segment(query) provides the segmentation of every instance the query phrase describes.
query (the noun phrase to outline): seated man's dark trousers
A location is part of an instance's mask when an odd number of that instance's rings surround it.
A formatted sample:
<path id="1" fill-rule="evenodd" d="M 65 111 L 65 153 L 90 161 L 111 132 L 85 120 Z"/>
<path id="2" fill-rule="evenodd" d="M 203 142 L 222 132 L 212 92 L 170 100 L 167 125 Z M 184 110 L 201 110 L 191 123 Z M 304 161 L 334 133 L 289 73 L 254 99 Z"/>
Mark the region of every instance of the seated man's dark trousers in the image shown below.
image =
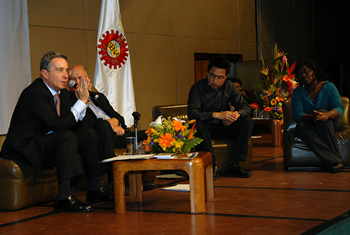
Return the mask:
<path id="1" fill-rule="evenodd" d="M 77 128 L 74 132 L 69 130 L 65 131 L 55 132 L 47 135 L 43 141 L 45 142 L 45 147 L 42 168 L 48 168 L 53 166 L 57 166 L 58 182 L 59 184 L 65 182 L 73 177 L 83 173 L 78 154 L 79 153 L 82 159 L 87 176 L 90 181 L 100 176 L 98 163 L 100 156 L 100 150 L 98 147 L 98 138 L 96 133 L 92 128 L 88 128 Z"/>
<path id="2" fill-rule="evenodd" d="M 61 131 L 52 133 L 45 136 L 42 140 L 44 143 L 44 149 L 42 157 L 42 162 L 41 169 L 45 169 L 50 168 L 56 166 L 57 170 L 58 183 L 59 185 L 69 180 L 74 177 L 83 173 L 82 167 L 78 155 L 77 142 L 77 138 L 76 134 L 72 131 L 66 130 L 68 131 Z"/>
<path id="3" fill-rule="evenodd" d="M 98 164 L 100 157 L 100 150 L 98 144 L 98 136 L 94 129 L 79 125 L 74 127 L 74 131 L 69 130 L 54 132 L 45 136 L 45 137 L 42 141 L 44 142 L 43 161 L 41 167 L 43 169 L 55 166 L 57 167 L 58 182 L 60 194 L 57 200 L 63 200 L 70 195 L 70 184 L 72 178 L 83 173 L 82 166 L 79 156 L 80 154 L 89 183 L 89 191 L 95 191 L 101 189 L 100 174 L 100 165 Z"/>
<path id="4" fill-rule="evenodd" d="M 217 164 L 216 158 L 212 144 L 211 139 L 229 139 L 233 141 L 233 154 L 230 163 L 230 168 L 235 164 L 239 164 L 239 161 L 245 161 L 247 157 L 248 151 L 248 143 L 251 136 L 253 125 L 252 119 L 249 115 L 245 117 L 239 117 L 236 121 L 231 124 L 227 126 L 223 125 L 221 120 L 205 121 L 197 120 L 196 127 L 197 131 L 196 136 L 203 139 L 202 143 L 195 149 L 202 151 L 207 151 L 211 153 L 213 157 L 213 167 Z"/>

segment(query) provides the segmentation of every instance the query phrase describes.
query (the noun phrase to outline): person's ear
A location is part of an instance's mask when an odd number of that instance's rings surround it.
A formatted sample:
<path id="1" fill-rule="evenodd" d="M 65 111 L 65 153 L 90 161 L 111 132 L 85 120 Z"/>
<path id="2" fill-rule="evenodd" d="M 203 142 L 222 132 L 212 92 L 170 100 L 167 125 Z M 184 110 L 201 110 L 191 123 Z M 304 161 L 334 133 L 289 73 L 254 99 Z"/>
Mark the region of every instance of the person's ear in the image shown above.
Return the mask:
<path id="1" fill-rule="evenodd" d="M 42 78 L 47 79 L 48 77 L 48 71 L 46 69 L 42 69 L 40 72 L 40 73 L 42 77 Z"/>

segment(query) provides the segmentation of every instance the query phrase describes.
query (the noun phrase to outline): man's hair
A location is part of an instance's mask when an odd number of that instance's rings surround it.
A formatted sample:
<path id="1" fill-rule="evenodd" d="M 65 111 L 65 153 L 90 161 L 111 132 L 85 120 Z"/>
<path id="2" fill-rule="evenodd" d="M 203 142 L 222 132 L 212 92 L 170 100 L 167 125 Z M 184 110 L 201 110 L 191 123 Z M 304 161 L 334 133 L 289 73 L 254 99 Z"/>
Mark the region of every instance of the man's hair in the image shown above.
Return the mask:
<path id="1" fill-rule="evenodd" d="M 225 69 L 226 71 L 226 75 L 230 74 L 229 73 L 231 64 L 230 63 L 224 56 L 217 56 L 210 60 L 208 67 L 208 72 L 210 71 L 212 67 L 216 67 L 220 69 Z"/>
<path id="2" fill-rule="evenodd" d="M 47 52 L 41 59 L 40 64 L 40 72 L 43 69 L 50 71 L 51 63 L 50 65 L 51 60 L 55 59 L 56 58 L 62 58 L 66 60 L 68 62 L 67 56 L 65 54 L 54 51 L 49 51 L 51 52 Z"/>
<path id="3" fill-rule="evenodd" d="M 242 86 L 242 82 L 239 78 L 229 77 L 228 80 L 234 83 L 237 83 L 241 85 L 239 86 Z"/>

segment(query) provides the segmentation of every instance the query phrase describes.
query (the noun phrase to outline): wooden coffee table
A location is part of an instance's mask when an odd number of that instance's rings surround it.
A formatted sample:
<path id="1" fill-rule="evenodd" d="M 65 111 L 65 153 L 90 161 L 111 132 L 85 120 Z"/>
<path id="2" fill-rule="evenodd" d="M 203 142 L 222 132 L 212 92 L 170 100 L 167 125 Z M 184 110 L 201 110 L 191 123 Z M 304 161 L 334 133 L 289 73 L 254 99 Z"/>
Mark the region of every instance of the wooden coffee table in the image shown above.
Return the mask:
<path id="1" fill-rule="evenodd" d="M 194 159 L 157 159 L 135 160 L 119 160 L 113 162 L 114 195 L 115 211 L 116 214 L 125 214 L 126 210 L 125 195 L 125 186 L 124 177 L 129 171 L 129 188 L 130 202 L 142 202 L 143 185 L 142 180 L 141 171 L 156 170 L 183 170 L 188 173 L 189 177 L 190 191 L 190 201 L 191 213 L 201 213 L 205 212 L 205 201 L 214 201 L 213 184 L 213 179 L 212 156 L 209 152 L 200 152 Z"/>

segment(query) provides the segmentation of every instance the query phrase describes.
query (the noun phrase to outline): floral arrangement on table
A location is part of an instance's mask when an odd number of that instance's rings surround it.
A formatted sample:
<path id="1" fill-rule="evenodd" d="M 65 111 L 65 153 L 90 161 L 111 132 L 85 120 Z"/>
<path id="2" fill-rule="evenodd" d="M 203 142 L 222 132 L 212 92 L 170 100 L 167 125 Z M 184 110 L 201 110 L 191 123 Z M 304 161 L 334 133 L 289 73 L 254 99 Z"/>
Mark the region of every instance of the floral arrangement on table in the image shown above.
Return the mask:
<path id="1" fill-rule="evenodd" d="M 185 121 L 175 118 L 168 117 L 166 120 L 163 116 L 159 116 L 156 120 L 150 124 L 150 128 L 145 132 L 149 136 L 145 142 L 146 152 L 156 153 L 160 153 L 164 152 L 169 153 L 180 153 L 185 154 L 191 151 L 191 149 L 200 144 L 203 140 L 200 138 L 194 137 L 195 131 L 196 133 L 195 126 L 196 121 L 192 120 L 187 123 Z M 191 129 L 188 129 L 190 124 L 194 123 Z"/>
<path id="2" fill-rule="evenodd" d="M 258 92 L 256 92 L 257 96 L 262 100 L 263 104 L 263 110 L 267 112 L 268 116 L 274 119 L 283 119 L 283 112 L 282 105 L 285 99 L 290 99 L 293 91 L 298 84 L 294 74 L 293 73 L 295 66 L 295 61 L 290 67 L 286 56 L 288 54 L 277 49 L 277 45 L 276 43 L 273 51 L 274 57 L 273 64 L 269 66 L 266 66 L 262 55 L 262 63 L 263 67 L 259 72 L 265 76 L 265 88 Z"/>

